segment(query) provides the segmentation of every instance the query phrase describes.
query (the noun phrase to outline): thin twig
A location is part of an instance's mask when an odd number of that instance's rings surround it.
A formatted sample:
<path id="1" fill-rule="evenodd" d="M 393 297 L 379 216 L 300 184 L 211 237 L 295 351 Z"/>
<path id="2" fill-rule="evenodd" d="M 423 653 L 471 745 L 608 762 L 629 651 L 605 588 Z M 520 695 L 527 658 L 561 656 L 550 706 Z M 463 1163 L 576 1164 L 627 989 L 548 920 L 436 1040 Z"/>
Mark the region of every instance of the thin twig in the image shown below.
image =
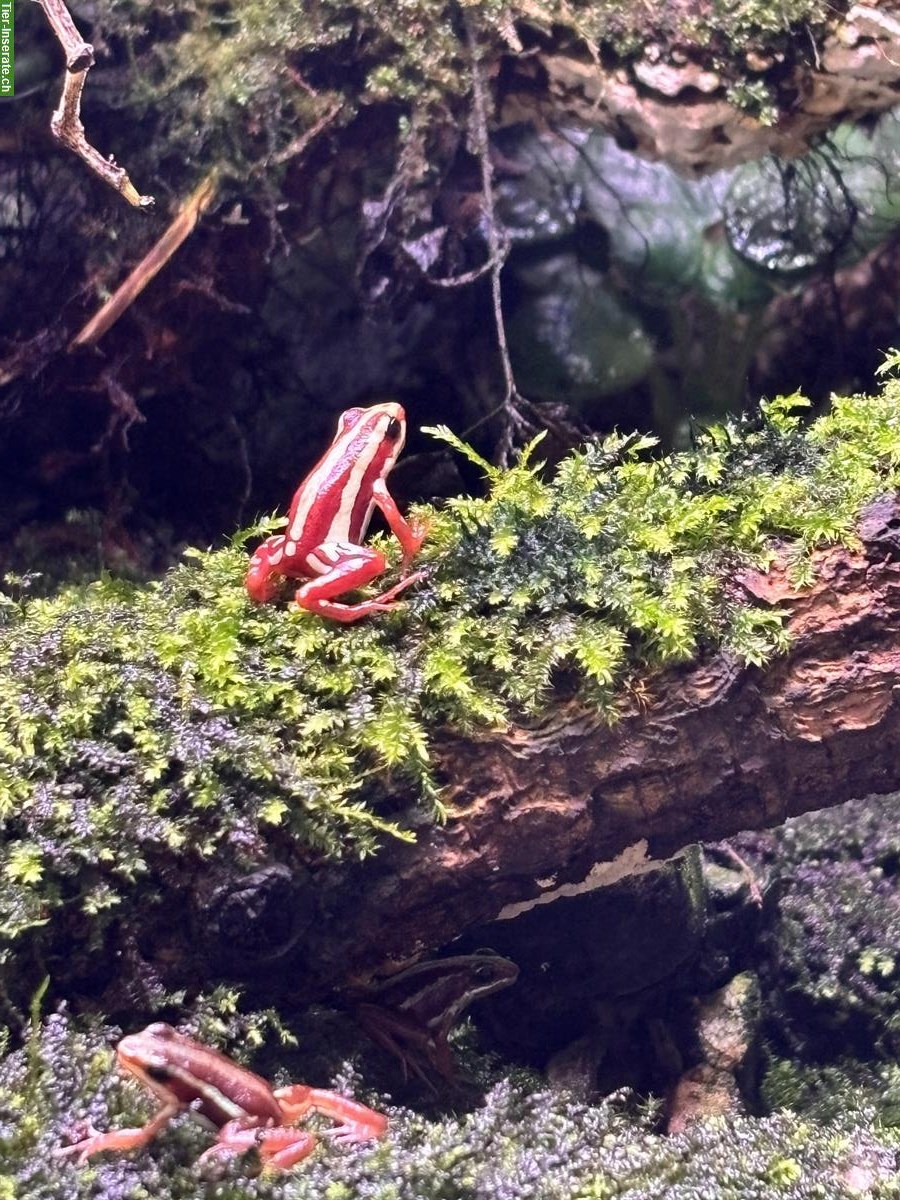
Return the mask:
<path id="1" fill-rule="evenodd" d="M 177 214 L 160 238 L 109 299 L 70 342 L 69 350 L 95 343 L 116 322 L 163 267 L 195 228 L 203 212 L 207 209 L 215 194 L 217 186 L 217 172 L 209 173 L 182 206 Z"/>
<path id="2" fill-rule="evenodd" d="M 737 867 L 748 885 L 749 897 L 752 903 L 762 909 L 764 902 L 763 893 L 756 874 L 746 860 L 726 841 L 718 843 L 722 851 Z"/>
<path id="3" fill-rule="evenodd" d="M 272 157 L 271 161 L 276 164 L 282 164 L 301 155 L 312 141 L 336 118 L 343 106 L 343 99 L 337 99 L 327 108 L 323 114 L 312 126 L 290 142 L 287 146 Z"/>
<path id="4" fill-rule="evenodd" d="M 510 358 L 502 305 L 501 274 L 509 249 L 508 239 L 500 237 L 496 221 L 487 117 L 486 90 L 478 56 L 477 41 L 469 11 L 464 8 L 462 13 L 469 53 L 472 84 L 473 142 L 480 169 L 484 216 L 487 228 L 488 260 L 497 346 L 504 376 L 505 394 L 500 403 L 476 422 L 477 426 L 502 411 L 505 423 L 497 445 L 496 458 L 501 465 L 508 464 L 517 440 L 523 443 L 541 427 L 532 406 L 518 391 Z"/>
<path id="5" fill-rule="evenodd" d="M 153 197 L 141 195 L 134 186 L 124 168 L 117 166 L 111 155 L 107 160 L 87 141 L 80 114 L 81 98 L 88 72 L 94 64 L 94 49 L 80 35 L 63 0 L 35 0 L 42 7 L 66 57 L 66 68 L 62 93 L 59 104 L 51 119 L 51 130 L 56 139 L 76 154 L 102 179 L 134 206 L 145 208 L 155 203 Z"/>
<path id="6" fill-rule="evenodd" d="M 504 240 L 498 257 L 493 256 L 480 266 L 467 272 L 447 277 L 432 277 L 423 271 L 424 277 L 428 283 L 436 287 L 453 288 L 469 285 L 490 272 L 502 266 L 508 252 L 508 244 Z"/>
<path id="7" fill-rule="evenodd" d="M 510 359 L 502 310 L 501 273 L 505 259 L 496 225 L 484 84 L 478 55 L 477 42 L 469 12 L 465 7 L 462 11 L 469 51 L 473 100 L 473 138 L 479 162 L 489 255 L 492 298 L 498 346 L 503 369 L 506 393 L 503 403 L 513 402 L 518 395 Z"/>

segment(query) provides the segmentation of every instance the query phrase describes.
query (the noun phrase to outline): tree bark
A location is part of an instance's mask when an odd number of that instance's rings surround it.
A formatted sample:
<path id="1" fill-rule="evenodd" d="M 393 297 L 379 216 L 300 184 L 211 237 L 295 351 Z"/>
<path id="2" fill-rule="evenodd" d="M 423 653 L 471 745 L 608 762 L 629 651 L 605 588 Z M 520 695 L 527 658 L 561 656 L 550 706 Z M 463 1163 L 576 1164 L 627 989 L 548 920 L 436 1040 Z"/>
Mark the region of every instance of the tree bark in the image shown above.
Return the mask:
<path id="1" fill-rule="evenodd" d="M 894 496 L 879 499 L 863 514 L 858 550 L 835 547 L 816 554 L 816 582 L 805 591 L 792 588 L 781 560 L 766 574 L 746 573 L 739 582 L 753 600 L 787 609 L 791 650 L 764 669 L 740 666 L 727 652 L 648 678 L 646 695 L 612 729 L 598 715 L 571 701 L 555 707 L 541 724 L 473 737 L 444 733 L 437 749 L 452 814 L 445 826 L 422 829 L 414 846 L 397 843 L 355 868 L 326 868 L 314 874 L 308 898 L 318 915 L 306 914 L 302 944 L 278 973 L 308 995 L 399 968 L 471 928 L 631 874 L 697 840 L 711 840 L 780 823 L 792 815 L 900 787 L 900 503 Z"/>

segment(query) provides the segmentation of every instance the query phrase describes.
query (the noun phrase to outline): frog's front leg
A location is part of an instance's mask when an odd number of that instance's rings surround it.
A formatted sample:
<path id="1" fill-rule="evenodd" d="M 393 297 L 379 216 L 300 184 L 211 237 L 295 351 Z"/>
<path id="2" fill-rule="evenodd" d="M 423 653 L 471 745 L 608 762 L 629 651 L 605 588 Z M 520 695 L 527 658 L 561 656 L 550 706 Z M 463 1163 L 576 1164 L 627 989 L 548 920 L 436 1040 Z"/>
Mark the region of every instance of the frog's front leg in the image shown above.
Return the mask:
<path id="1" fill-rule="evenodd" d="M 239 1118 L 225 1124 L 219 1131 L 216 1143 L 201 1155 L 197 1162 L 244 1153 L 256 1148 L 262 1162 L 267 1169 L 286 1170 L 311 1154 L 317 1143 L 316 1137 L 309 1132 L 286 1126 L 264 1127 L 248 1125 L 245 1119 Z"/>
<path id="2" fill-rule="evenodd" d="M 182 1104 L 174 1102 L 165 1105 L 143 1126 L 135 1128 L 126 1128 L 103 1133 L 92 1129 L 90 1136 L 72 1144 L 57 1148 L 52 1152 L 55 1157 L 77 1156 L 78 1162 L 83 1163 L 90 1157 L 103 1151 L 126 1151 L 141 1148 L 149 1143 L 183 1108 Z"/>
<path id="3" fill-rule="evenodd" d="M 245 578 L 245 587 L 252 600 L 260 604 L 266 603 L 275 598 L 279 589 L 279 580 L 284 574 L 286 537 L 282 534 L 269 537 L 258 547 L 252 557 Z"/>
<path id="4" fill-rule="evenodd" d="M 358 1143 L 381 1137 L 387 1132 L 388 1120 L 386 1116 L 352 1099 L 326 1089 L 314 1088 L 301 1083 L 276 1089 L 274 1094 L 287 1122 L 294 1123 L 301 1120 L 311 1112 L 317 1112 L 340 1123 L 337 1127 L 321 1134 L 340 1143 Z"/>
<path id="5" fill-rule="evenodd" d="M 408 575 L 392 588 L 378 596 L 355 604 L 336 603 L 335 597 L 364 586 L 384 572 L 387 564 L 383 554 L 370 547 L 344 542 L 327 542 L 315 548 L 306 558 L 305 563 L 318 577 L 299 588 L 295 596 L 296 603 L 300 607 L 344 623 L 350 623 L 377 612 L 391 612 L 397 595 L 423 576 L 423 571 Z"/>
<path id="6" fill-rule="evenodd" d="M 427 533 L 425 526 L 418 522 L 410 523 L 406 521 L 388 490 L 384 479 L 378 479 L 373 483 L 372 490 L 373 498 L 387 521 L 391 530 L 400 543 L 403 551 L 401 570 L 402 575 L 406 575 L 410 563 L 421 547 Z"/>

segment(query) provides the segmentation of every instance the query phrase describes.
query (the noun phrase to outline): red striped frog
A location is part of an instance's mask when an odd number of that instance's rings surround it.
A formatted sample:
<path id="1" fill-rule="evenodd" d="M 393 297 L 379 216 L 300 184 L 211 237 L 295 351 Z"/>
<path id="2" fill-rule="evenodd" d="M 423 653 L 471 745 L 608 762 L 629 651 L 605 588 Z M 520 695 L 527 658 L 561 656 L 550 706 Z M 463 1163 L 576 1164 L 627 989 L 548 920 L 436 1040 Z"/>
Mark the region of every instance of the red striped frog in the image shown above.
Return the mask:
<path id="1" fill-rule="evenodd" d="M 358 1102 L 326 1090 L 299 1084 L 274 1089 L 261 1077 L 213 1049 L 182 1035 L 166 1023 L 155 1023 L 138 1033 L 122 1038 L 116 1049 L 118 1067 L 135 1077 L 161 1101 L 161 1107 L 145 1125 L 102 1133 L 92 1129 L 88 1137 L 54 1151 L 57 1156 L 76 1155 L 80 1163 L 101 1151 L 126 1151 L 145 1147 L 178 1113 L 187 1110 L 217 1134 L 216 1144 L 202 1154 L 201 1159 L 238 1154 L 255 1148 L 267 1169 L 286 1169 L 311 1154 L 318 1141 L 311 1132 L 295 1128 L 297 1122 L 313 1111 L 338 1121 L 337 1127 L 322 1134 L 339 1143 L 350 1144 L 384 1136 L 388 1119 Z"/>
<path id="2" fill-rule="evenodd" d="M 409 567 L 427 532 L 420 524 L 407 522 L 388 491 L 385 482 L 404 445 L 406 428 L 405 410 L 396 402 L 385 402 L 366 408 L 350 408 L 341 415 L 334 441 L 294 494 L 286 531 L 265 540 L 253 555 L 244 583 L 251 599 L 262 604 L 275 598 L 281 576 L 306 580 L 295 593 L 297 606 L 346 624 L 375 613 L 394 611 L 398 595 L 422 577 L 423 572 L 409 573 Z M 378 551 L 362 544 L 375 506 L 380 509 L 402 548 L 401 580 L 379 596 L 351 604 L 338 601 L 337 597 L 371 582 L 386 570 L 386 558 Z"/>

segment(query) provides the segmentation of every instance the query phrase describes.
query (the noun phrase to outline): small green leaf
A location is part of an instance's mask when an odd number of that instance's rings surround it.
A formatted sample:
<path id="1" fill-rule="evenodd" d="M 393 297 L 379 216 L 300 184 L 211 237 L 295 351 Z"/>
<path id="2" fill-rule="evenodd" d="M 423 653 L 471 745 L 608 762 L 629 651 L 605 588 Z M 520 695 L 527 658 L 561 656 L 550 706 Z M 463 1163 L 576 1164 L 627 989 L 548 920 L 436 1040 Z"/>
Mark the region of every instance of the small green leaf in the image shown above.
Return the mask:
<path id="1" fill-rule="evenodd" d="M 481 469 L 490 480 L 500 478 L 501 470 L 485 459 L 467 443 L 460 438 L 447 426 L 442 424 L 435 426 L 423 426 L 421 431 L 447 443 Z"/>

